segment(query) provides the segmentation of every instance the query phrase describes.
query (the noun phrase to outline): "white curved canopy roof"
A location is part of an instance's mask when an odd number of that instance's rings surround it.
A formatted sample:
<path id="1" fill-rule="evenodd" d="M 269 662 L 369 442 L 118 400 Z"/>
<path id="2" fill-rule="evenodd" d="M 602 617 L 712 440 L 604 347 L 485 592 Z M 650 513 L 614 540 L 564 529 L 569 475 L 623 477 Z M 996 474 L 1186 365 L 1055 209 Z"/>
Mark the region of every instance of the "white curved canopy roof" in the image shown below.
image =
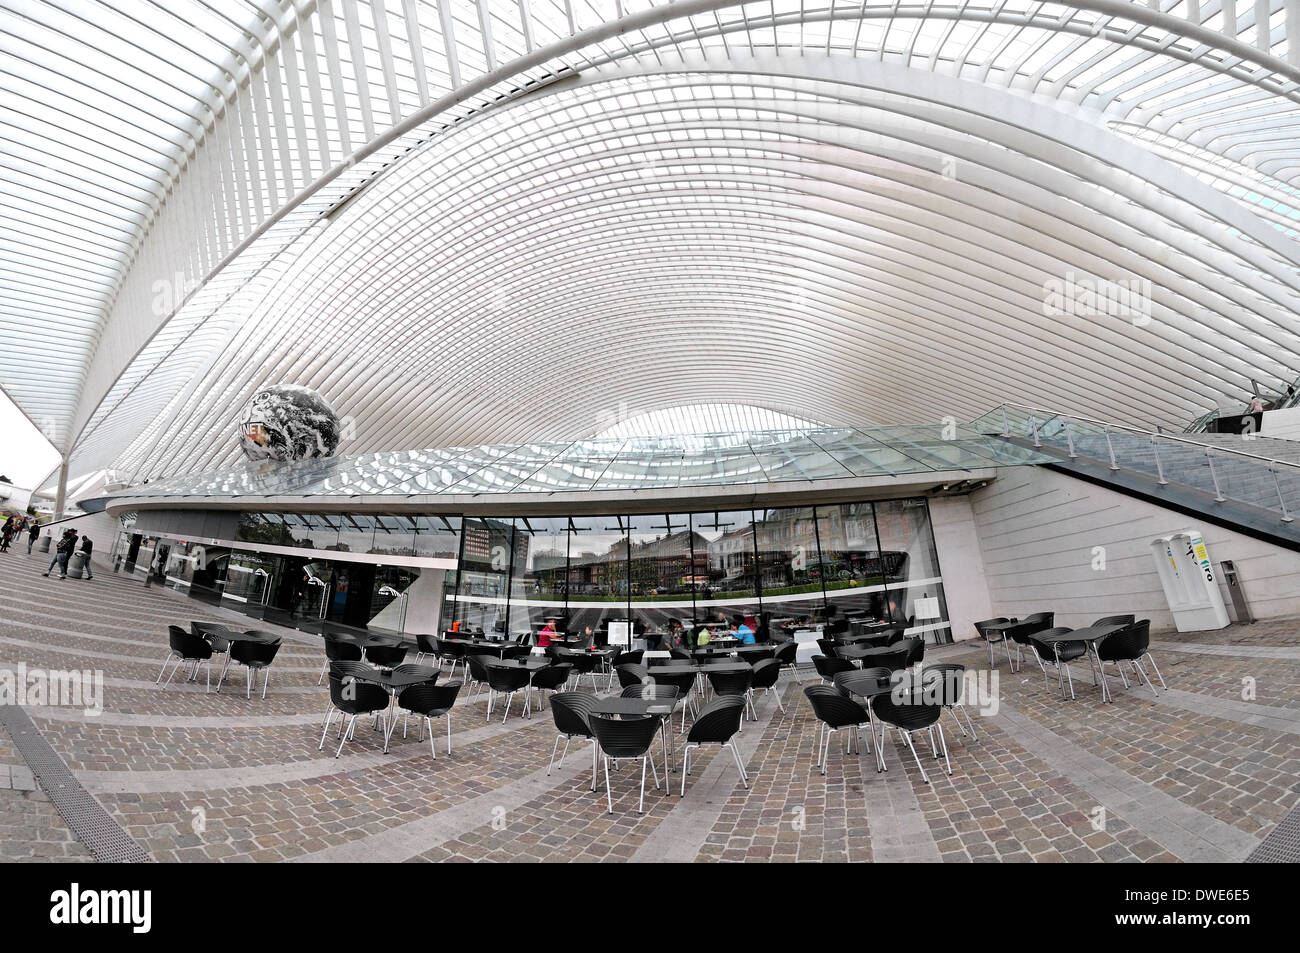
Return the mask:
<path id="1" fill-rule="evenodd" d="M 1046 3 L 992 0 L 908 5 L 838 0 L 356 0 L 0 1 L 2 232 L 0 236 L 0 383 L 80 471 L 112 467 L 135 479 L 209 469 L 233 461 L 236 410 L 259 384 L 286 382 L 318 387 L 350 421 L 343 453 L 592 436 L 631 416 L 696 405 L 746 405 L 808 421 L 857 426 L 972 418 L 1005 398 L 1177 427 L 1210 405 L 1248 395 L 1250 378 L 1278 388 L 1300 375 L 1300 201 L 1300 0 Z M 1120 313 L 1077 314 L 1050 294 L 1097 280 L 1137 293 Z"/>

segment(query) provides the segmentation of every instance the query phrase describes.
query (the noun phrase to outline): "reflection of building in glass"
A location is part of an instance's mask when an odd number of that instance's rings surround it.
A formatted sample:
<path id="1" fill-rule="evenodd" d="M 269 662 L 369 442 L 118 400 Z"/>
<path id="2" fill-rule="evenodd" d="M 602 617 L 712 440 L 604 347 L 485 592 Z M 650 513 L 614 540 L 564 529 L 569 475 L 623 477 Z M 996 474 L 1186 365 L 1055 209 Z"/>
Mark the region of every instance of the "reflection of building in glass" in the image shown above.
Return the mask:
<path id="1" fill-rule="evenodd" d="M 745 527 L 729 531 L 708 544 L 708 565 L 711 584 L 727 589 L 742 587 L 746 579 L 752 579 L 755 556 L 753 537 L 750 527 Z"/>
<path id="2" fill-rule="evenodd" d="M 694 581 L 707 573 L 708 561 L 707 544 L 703 537 L 689 531 L 681 531 L 654 540 L 632 543 L 630 547 L 630 582 L 632 595 L 668 595 L 688 593 Z"/>

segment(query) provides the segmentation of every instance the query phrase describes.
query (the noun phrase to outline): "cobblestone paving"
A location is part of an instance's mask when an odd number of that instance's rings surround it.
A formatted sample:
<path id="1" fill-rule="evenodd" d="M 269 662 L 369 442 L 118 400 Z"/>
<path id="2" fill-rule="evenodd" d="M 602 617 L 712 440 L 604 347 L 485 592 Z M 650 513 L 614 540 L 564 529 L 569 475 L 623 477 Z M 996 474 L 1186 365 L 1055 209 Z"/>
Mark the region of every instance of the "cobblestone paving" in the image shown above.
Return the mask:
<path id="1" fill-rule="evenodd" d="M 1251 842 L 1265 836 L 1300 794 L 1300 734 L 1245 723 L 1211 700 L 1242 701 L 1242 679 L 1253 676 L 1256 703 L 1277 710 L 1300 710 L 1300 659 L 1200 655 L 1177 646 L 1290 648 L 1300 644 L 1296 623 L 1265 623 L 1210 633 L 1156 635 L 1171 647 L 1156 654 L 1170 687 L 1208 700 L 1205 712 L 1160 703 L 1144 688 L 1125 691 L 1113 680 L 1118 703 L 1103 707 L 1080 667 L 1079 699 L 1067 703 L 1045 686 L 1034 662 L 1014 677 L 1000 663 L 1001 695 L 1021 721 L 975 716 L 978 741 L 962 737 L 945 716 L 953 776 L 918 743 L 931 784 L 925 783 L 905 746 L 886 740 L 887 774 L 880 774 L 866 749 L 846 755 L 837 739 L 824 777 L 814 763 L 818 726 L 798 684 L 782 682 L 786 715 L 767 697 L 743 735 L 750 789 L 742 788 L 730 754 L 698 751 L 684 799 L 674 772 L 668 794 L 647 784 L 645 815 L 635 812 L 640 769 L 628 763 L 613 774 L 614 813 L 608 813 L 603 786 L 593 794 L 589 747 L 573 744 L 564 768 L 546 777 L 554 731 L 549 715 L 486 721 L 485 700 L 462 700 L 453 713 L 453 753 L 448 757 L 440 723 L 436 763 L 413 733 L 384 756 L 381 735 L 362 723 L 338 760 L 318 747 L 329 693 L 317 683 L 322 655 L 314 637 L 286 629 L 267 699 L 243 697 L 243 670 L 233 672 L 219 696 L 178 678 L 166 689 L 153 686 L 166 649 L 166 624 L 201 619 L 246 628 L 275 628 L 103 570 L 91 581 L 40 577 L 47 560 L 13 551 L 0 557 L 0 668 L 92 669 L 105 676 L 104 713 L 97 718 L 69 708 L 31 707 L 32 718 L 58 754 L 154 860 L 266 861 L 327 859 L 342 848 L 410 861 L 623 861 L 667 855 L 700 861 L 1178 861 L 1179 845 L 1142 825 L 1142 810 L 1110 812 L 1098 823 L 1098 792 L 1041 744 L 1025 746 L 1024 726 L 1038 726 L 1062 746 L 1092 755 L 1193 816 Z M 35 785 L 19 754 L 0 731 L 0 860 L 91 859 Z M 981 668 L 982 648 L 957 646 L 943 654 Z"/>
<path id="2" fill-rule="evenodd" d="M 33 776 L 14 747 L 6 730 L 0 725 L 0 862 L 42 862 L 55 861 L 94 862 L 90 851 L 77 841 L 44 793 L 40 791 Z"/>

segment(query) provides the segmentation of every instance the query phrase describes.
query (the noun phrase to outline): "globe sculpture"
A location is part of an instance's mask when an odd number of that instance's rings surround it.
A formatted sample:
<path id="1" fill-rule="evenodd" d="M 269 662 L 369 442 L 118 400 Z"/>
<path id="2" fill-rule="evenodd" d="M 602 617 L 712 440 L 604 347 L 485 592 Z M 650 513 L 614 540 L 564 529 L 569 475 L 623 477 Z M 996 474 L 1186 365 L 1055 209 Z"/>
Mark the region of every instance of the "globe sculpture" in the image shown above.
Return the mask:
<path id="1" fill-rule="evenodd" d="M 255 461 L 286 461 L 331 456 L 337 448 L 340 437 L 340 421 L 334 410 L 320 394 L 309 388 L 297 385 L 270 385 L 257 389 L 240 416 L 239 439 L 241 449 L 248 458 Z"/>

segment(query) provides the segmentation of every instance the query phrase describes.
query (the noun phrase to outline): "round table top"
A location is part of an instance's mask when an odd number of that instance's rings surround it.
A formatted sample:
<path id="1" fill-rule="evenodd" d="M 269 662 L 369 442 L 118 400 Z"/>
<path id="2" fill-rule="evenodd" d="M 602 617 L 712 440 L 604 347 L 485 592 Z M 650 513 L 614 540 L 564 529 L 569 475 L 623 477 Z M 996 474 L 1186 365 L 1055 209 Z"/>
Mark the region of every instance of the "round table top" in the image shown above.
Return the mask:
<path id="1" fill-rule="evenodd" d="M 1044 643 L 1071 642 L 1092 642 L 1124 626 L 1117 624 L 1109 624 L 1102 626 L 1095 626 L 1055 633 L 1048 631 L 1032 634 L 1030 638 Z"/>

